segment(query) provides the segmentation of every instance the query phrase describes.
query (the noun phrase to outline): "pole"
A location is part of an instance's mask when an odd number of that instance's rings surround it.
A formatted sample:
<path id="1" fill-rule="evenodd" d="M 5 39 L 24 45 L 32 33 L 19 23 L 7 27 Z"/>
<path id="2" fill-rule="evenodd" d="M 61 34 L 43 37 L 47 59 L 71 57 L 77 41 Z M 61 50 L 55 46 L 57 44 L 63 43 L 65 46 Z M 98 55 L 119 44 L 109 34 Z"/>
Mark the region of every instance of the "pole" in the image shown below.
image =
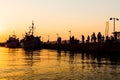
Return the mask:
<path id="1" fill-rule="evenodd" d="M 115 31 L 115 18 L 113 18 L 114 22 L 113 24 L 114 28 L 114 33 Z"/>
<path id="2" fill-rule="evenodd" d="M 48 37 L 48 43 L 50 39 L 50 38 L 49 34 Z"/>
<path id="3" fill-rule="evenodd" d="M 69 31 L 70 33 L 70 39 L 71 37 L 71 30 Z"/>
<path id="4" fill-rule="evenodd" d="M 32 20 L 32 35 L 34 35 L 34 22 Z"/>

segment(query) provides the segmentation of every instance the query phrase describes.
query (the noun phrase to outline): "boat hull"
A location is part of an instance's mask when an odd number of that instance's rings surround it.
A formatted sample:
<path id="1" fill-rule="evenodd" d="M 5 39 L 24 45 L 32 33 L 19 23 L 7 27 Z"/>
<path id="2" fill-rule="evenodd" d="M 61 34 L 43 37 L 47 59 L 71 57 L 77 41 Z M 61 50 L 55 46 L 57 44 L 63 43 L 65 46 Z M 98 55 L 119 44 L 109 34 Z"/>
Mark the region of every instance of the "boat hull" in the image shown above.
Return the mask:
<path id="1" fill-rule="evenodd" d="M 8 42 L 10 43 L 6 43 L 5 46 L 9 48 L 19 48 L 20 46 L 19 42 Z"/>
<path id="2" fill-rule="evenodd" d="M 25 41 L 21 43 L 22 48 L 26 50 L 37 50 L 41 49 L 41 43 L 37 41 L 33 40 L 29 40 L 31 41 Z"/>

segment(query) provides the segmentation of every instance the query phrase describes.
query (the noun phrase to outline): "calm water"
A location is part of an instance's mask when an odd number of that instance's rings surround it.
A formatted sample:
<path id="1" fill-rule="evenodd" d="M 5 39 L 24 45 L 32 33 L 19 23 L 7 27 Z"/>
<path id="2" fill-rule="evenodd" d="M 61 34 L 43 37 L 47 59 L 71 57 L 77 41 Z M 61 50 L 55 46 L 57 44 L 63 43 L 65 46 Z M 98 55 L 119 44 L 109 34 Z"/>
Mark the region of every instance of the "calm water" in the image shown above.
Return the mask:
<path id="1" fill-rule="evenodd" d="M 0 80 L 120 80 L 120 56 L 101 55 L 99 55 L 96 53 L 92 54 L 84 53 L 70 52 L 51 50 L 44 49 L 37 51 L 31 52 L 27 52 L 22 49 L 12 49 L 4 48 L 0 47 Z"/>

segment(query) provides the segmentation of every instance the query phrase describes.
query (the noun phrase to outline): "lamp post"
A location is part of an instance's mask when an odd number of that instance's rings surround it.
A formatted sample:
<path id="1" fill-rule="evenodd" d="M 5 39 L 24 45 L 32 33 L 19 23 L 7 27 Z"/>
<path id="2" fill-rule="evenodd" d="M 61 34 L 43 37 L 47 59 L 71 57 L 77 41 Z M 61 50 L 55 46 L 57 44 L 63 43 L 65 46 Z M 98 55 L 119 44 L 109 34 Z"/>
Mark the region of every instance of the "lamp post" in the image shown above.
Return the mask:
<path id="1" fill-rule="evenodd" d="M 50 38 L 49 34 L 48 37 L 48 43 L 50 39 Z"/>
<path id="2" fill-rule="evenodd" d="M 70 39 L 71 37 L 71 30 L 69 31 L 70 35 Z"/>
<path id="3" fill-rule="evenodd" d="M 67 31 L 70 33 L 69 42 L 70 45 L 71 41 L 71 30 Z"/>
<path id="4" fill-rule="evenodd" d="M 57 45 L 58 43 L 58 35 L 60 34 L 56 33 L 57 39 Z"/>
<path id="5" fill-rule="evenodd" d="M 114 31 L 115 33 L 115 20 L 119 21 L 119 19 L 117 18 L 110 18 L 110 20 L 113 20 Z"/>

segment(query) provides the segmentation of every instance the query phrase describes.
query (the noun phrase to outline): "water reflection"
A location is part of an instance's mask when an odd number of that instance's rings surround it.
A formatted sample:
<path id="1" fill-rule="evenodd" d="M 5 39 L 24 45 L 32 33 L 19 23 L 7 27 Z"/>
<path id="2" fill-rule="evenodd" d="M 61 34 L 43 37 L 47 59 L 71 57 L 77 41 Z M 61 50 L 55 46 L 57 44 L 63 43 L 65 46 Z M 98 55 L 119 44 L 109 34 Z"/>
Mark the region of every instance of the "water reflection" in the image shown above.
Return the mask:
<path id="1" fill-rule="evenodd" d="M 71 51 L 50 50 L 44 49 L 36 51 L 25 51 L 22 49 L 16 49 L 0 48 L 0 79 L 15 80 L 55 80 L 97 80 L 95 79 L 100 80 L 119 80 L 120 78 L 119 76 L 120 72 L 120 55 L 114 55 L 103 53 L 82 53 Z M 117 77 L 114 77 L 115 76 Z"/>
<path id="2" fill-rule="evenodd" d="M 89 79 L 87 77 L 88 77 L 92 78 L 90 79 L 89 80 L 94 80 L 99 79 L 97 80 L 109 79 L 113 79 L 111 80 L 116 79 L 115 80 L 120 78 L 118 75 L 120 74 L 120 55 L 101 53 L 82 53 L 71 51 L 66 52 L 66 53 L 63 51 L 58 51 L 58 54 L 56 54 L 60 56 L 56 56 L 60 59 L 66 61 L 68 61 L 68 65 L 69 64 L 68 66 L 66 62 L 65 63 L 69 69 L 69 73 L 66 73 L 70 75 L 71 75 L 72 79 L 76 79 L 75 75 L 76 76 L 78 77 L 78 75 L 81 76 L 79 75 L 86 77 L 86 78 L 84 79 L 87 80 L 88 80 Z M 104 78 L 102 78 L 98 75 L 100 75 Z M 114 77 L 116 75 L 117 75 L 115 79 Z M 83 77 L 80 79 L 83 79 L 84 80 Z M 62 55 L 63 54 L 65 55 Z"/>
<path id="3" fill-rule="evenodd" d="M 25 53 L 25 61 L 26 65 L 33 66 L 33 65 L 35 62 L 40 61 L 40 56 L 39 58 L 40 54 L 40 51 L 25 51 L 24 55 Z"/>
<path id="4" fill-rule="evenodd" d="M 61 50 L 58 50 L 57 52 L 57 56 L 59 61 L 61 60 Z"/>
<path id="5" fill-rule="evenodd" d="M 110 54 L 111 55 L 104 53 L 81 53 L 70 51 L 69 54 L 69 60 L 71 63 L 70 64 L 75 62 L 75 61 L 77 57 L 77 61 L 79 56 L 79 59 L 83 60 L 82 61 L 81 60 L 82 64 L 91 64 L 104 65 L 120 65 L 120 55 L 118 55 L 112 54 L 114 55 Z"/>
<path id="6" fill-rule="evenodd" d="M 25 61 L 26 65 L 28 65 L 32 66 L 34 62 L 33 61 L 33 51 L 25 51 L 25 59 L 26 63 Z"/>

